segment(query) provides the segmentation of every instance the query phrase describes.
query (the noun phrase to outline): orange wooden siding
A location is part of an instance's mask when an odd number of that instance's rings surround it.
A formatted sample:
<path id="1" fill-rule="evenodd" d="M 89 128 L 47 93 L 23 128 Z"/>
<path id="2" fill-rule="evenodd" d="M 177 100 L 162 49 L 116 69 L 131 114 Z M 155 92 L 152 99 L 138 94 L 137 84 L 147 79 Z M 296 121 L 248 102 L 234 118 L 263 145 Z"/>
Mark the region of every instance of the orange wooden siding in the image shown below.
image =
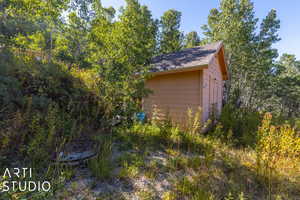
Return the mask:
<path id="1" fill-rule="evenodd" d="M 154 92 L 146 98 L 144 100 L 143 107 L 147 114 L 151 116 L 155 104 L 159 108 L 163 114 L 168 114 L 171 119 L 175 122 L 184 123 L 187 115 L 188 108 L 190 108 L 194 111 L 197 111 L 200 106 L 201 108 L 202 100 L 202 91 L 201 93 L 202 85 L 202 71 L 198 71 L 188 72 L 183 72 L 171 74 L 161 75 L 156 76 L 147 81 L 146 82 L 146 87 Z"/>
<path id="2" fill-rule="evenodd" d="M 202 105 L 203 113 L 203 121 L 206 121 L 209 117 L 210 111 L 211 113 L 212 104 L 216 104 L 217 114 L 221 114 L 220 113 L 222 107 L 223 89 L 223 80 L 221 71 L 218 59 L 218 57 L 215 57 L 210 64 L 208 68 L 203 70 L 203 107 Z"/>
<path id="3" fill-rule="evenodd" d="M 222 71 L 220 64 L 219 54 L 216 54 L 211 60 L 207 67 L 204 67 L 196 71 L 191 71 L 185 72 L 183 71 L 157 75 L 146 81 L 146 87 L 154 92 L 143 100 L 143 108 L 147 114 L 151 117 L 155 104 L 159 110 L 162 118 L 167 113 L 173 121 L 183 124 L 186 122 L 187 113 L 187 109 L 190 108 L 195 112 L 201 106 L 202 114 L 202 123 L 209 119 L 212 108 L 214 104 L 218 115 L 220 114 L 222 107 L 223 91 L 224 83 Z"/>

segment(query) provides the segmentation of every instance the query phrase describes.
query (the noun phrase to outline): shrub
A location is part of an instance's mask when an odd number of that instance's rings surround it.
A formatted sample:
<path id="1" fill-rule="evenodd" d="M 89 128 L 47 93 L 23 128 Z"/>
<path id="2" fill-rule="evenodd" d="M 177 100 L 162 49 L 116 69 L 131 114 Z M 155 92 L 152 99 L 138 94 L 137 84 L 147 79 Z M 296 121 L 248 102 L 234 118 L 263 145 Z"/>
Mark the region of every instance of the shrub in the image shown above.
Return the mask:
<path id="1" fill-rule="evenodd" d="M 300 160 L 300 140 L 299 136 L 295 131 L 295 130 L 289 126 L 291 125 L 285 124 L 277 127 L 272 125 L 271 124 L 272 115 L 270 113 L 266 113 L 262 122 L 262 124 L 259 128 L 258 133 L 258 140 L 256 148 L 257 154 L 257 162 L 259 166 L 259 170 L 263 168 L 260 166 L 264 166 L 268 169 L 275 169 L 281 166 L 284 166 L 282 162 L 288 162 L 290 166 L 295 166 Z"/>
<path id="2" fill-rule="evenodd" d="M 80 132 L 85 123 L 91 128 L 97 128 L 102 127 L 106 122 L 108 117 L 103 117 L 107 109 L 102 100 L 101 89 L 99 85 L 99 79 L 96 78 L 97 74 L 94 70 L 75 70 L 69 71 L 65 65 L 61 63 L 39 61 L 33 56 L 17 54 L 11 49 L 11 55 L 0 60 L 0 138 L 1 156 L 12 153 L 16 156 L 26 158 L 28 155 L 31 160 L 48 160 L 56 153 L 61 141 L 69 141 L 76 134 Z M 0 57 L 4 56 L 3 52 L 0 52 Z"/>
<path id="3" fill-rule="evenodd" d="M 262 177 L 263 182 L 267 185 L 269 192 L 269 196 L 271 199 L 273 184 L 273 180 L 276 174 L 280 173 L 281 171 L 285 171 L 285 167 L 294 168 L 299 167 L 300 159 L 300 137 L 290 125 L 286 124 L 278 126 L 271 125 L 272 116 L 270 113 L 266 113 L 264 117 L 261 125 L 258 130 L 258 136 L 256 148 L 257 160 L 257 172 L 259 177 Z"/>
<path id="4" fill-rule="evenodd" d="M 49 63 L 45 63 L 34 58 L 35 57 L 21 56 L 13 56 L 0 65 L 0 106 L 1 110 L 5 107 L 6 115 L 0 115 L 0 118 L 6 117 L 8 113 L 12 113 L 18 111 L 23 111 L 28 103 L 29 98 L 32 102 L 31 108 L 40 111 L 45 111 L 52 102 L 58 105 L 60 109 L 70 113 L 72 116 L 77 118 L 82 115 L 85 115 L 84 119 L 95 124 L 99 123 L 103 114 L 106 109 L 102 99 L 100 84 L 99 83 L 100 81 L 95 70 L 75 70 L 69 71 L 65 65 L 61 63 L 57 63 L 53 62 Z"/>
<path id="5" fill-rule="evenodd" d="M 217 137 L 221 136 L 221 139 L 226 140 L 224 141 L 230 142 L 236 145 L 250 146 L 254 146 L 256 142 L 256 135 L 259 124 L 260 126 L 261 116 L 259 112 L 246 108 L 241 108 L 237 109 L 234 105 L 230 104 L 226 104 L 223 109 L 219 121 L 219 125 L 215 129 L 215 133 Z"/>

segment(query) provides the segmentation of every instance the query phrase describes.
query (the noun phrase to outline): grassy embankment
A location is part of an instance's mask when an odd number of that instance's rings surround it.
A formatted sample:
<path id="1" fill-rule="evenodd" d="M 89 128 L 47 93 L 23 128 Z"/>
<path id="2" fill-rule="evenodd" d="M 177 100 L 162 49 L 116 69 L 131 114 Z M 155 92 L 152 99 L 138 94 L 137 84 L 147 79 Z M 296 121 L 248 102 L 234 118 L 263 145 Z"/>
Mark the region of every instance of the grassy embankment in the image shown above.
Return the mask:
<path id="1" fill-rule="evenodd" d="M 1 194 L 1 199 L 74 199 L 78 198 L 89 199 L 97 198 L 102 199 L 131 199 L 137 197 L 141 199 L 294 199 L 300 198 L 300 152 L 299 123 L 272 125 L 276 120 L 269 115 L 241 109 L 237 110 L 229 105 L 224 109 L 219 124 L 206 135 L 197 133 L 202 125 L 198 123 L 199 114 L 189 112 L 186 129 L 181 130 L 168 121 L 154 118 L 143 124 L 136 122 L 127 122 L 116 127 L 110 126 L 113 114 L 114 102 L 106 102 L 102 95 L 104 87 L 93 70 L 69 70 L 61 63 L 46 63 L 27 56 L 17 56 L 9 53 L 1 58 L 0 85 L 0 120 L 0 162 L 1 170 L 7 167 L 34 167 L 34 180 L 50 180 L 53 187 L 50 193 L 36 192 L 32 193 L 19 191 Z M 80 167 L 70 167 L 53 162 L 65 145 L 79 139 L 95 142 L 99 147 L 97 157 Z"/>

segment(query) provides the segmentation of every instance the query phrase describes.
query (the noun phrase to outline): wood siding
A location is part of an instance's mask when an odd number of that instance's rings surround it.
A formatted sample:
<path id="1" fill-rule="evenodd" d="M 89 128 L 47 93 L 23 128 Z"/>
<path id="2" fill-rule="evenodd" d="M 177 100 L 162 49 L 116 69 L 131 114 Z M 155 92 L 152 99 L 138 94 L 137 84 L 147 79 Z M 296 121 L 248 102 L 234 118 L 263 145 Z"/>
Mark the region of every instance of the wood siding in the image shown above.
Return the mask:
<path id="1" fill-rule="evenodd" d="M 206 121 L 209 117 L 209 115 L 212 110 L 212 105 L 216 105 L 216 108 L 217 114 L 220 114 L 222 106 L 223 92 L 223 80 L 222 73 L 220 68 L 219 61 L 218 57 L 217 56 L 213 58 L 211 63 L 210 63 L 208 68 L 203 70 L 203 101 L 202 99 L 203 104 L 202 109 L 203 107 L 203 120 Z"/>
<path id="2" fill-rule="evenodd" d="M 150 97 L 145 98 L 143 103 L 143 107 L 147 114 L 151 116 L 153 112 L 155 105 L 159 109 L 162 117 L 166 116 L 166 114 L 175 122 L 180 123 L 184 123 L 187 115 L 187 109 L 190 108 L 194 111 L 197 111 L 202 104 L 202 71 L 195 71 L 191 72 L 183 72 L 171 74 L 161 75 L 156 76 L 147 81 L 146 82 L 146 87 L 154 92 L 148 96 Z"/>

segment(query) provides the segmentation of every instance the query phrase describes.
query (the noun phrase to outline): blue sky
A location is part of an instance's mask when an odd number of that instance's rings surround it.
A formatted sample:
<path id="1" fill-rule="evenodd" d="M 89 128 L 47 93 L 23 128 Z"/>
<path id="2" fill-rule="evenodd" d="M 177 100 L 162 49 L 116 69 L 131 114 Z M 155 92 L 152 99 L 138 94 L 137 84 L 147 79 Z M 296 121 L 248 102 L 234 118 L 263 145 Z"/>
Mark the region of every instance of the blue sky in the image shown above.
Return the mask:
<path id="1" fill-rule="evenodd" d="M 297 55 L 297 59 L 300 59 L 300 0 L 254 0 L 256 16 L 260 18 L 260 19 L 267 15 L 268 11 L 273 8 L 277 10 L 278 16 L 281 21 L 281 27 L 279 33 L 282 40 L 273 46 L 278 48 L 280 54 L 284 52 Z M 182 16 L 181 27 L 182 31 L 187 32 L 195 30 L 201 35 L 201 26 L 207 23 L 207 18 L 210 9 L 219 7 L 219 0 L 140 0 L 141 4 L 148 6 L 152 13 L 155 18 L 159 18 L 166 10 L 171 9 L 175 9 L 182 12 Z M 118 8 L 125 5 L 125 0 L 102 0 L 103 6 L 112 6 Z"/>

